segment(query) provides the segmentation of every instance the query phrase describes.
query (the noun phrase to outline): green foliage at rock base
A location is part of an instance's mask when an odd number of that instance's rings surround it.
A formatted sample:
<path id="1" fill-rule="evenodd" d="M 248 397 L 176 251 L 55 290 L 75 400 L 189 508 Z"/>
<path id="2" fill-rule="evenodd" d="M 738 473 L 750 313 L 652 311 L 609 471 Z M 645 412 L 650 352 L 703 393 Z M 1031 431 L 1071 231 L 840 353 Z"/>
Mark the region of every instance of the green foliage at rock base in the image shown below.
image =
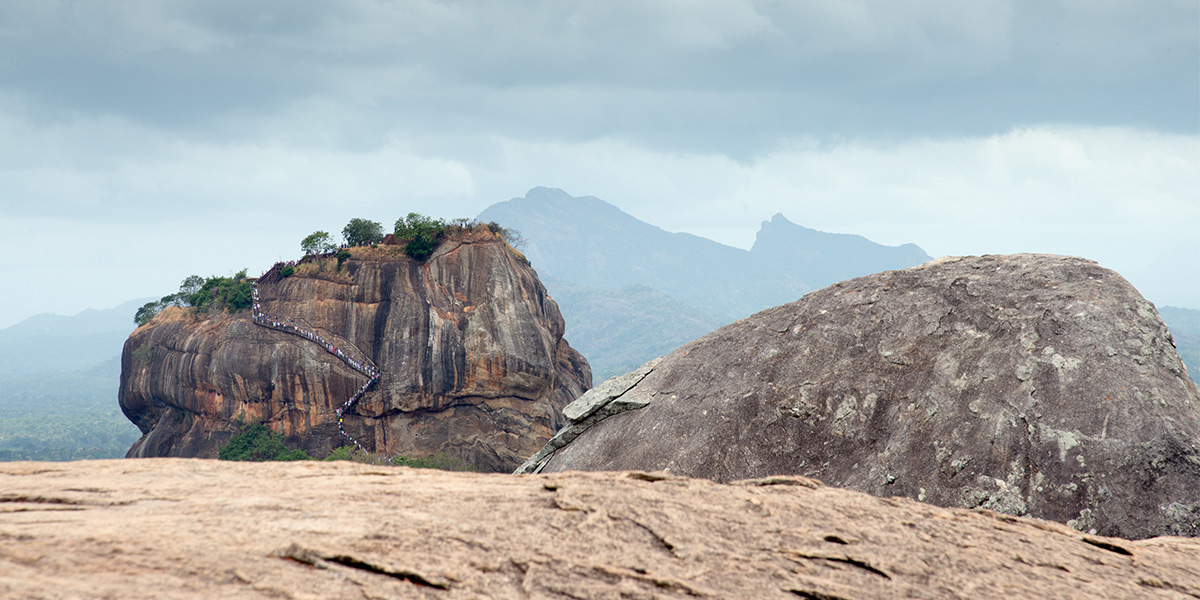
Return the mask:
<path id="1" fill-rule="evenodd" d="M 403 456 L 394 458 L 392 463 L 399 466 L 405 466 L 413 468 L 419 468 L 434 469 L 448 471 L 478 472 L 480 470 L 474 465 L 445 453 L 440 453 L 429 457 L 412 458 Z"/>
<path id="2" fill-rule="evenodd" d="M 228 443 L 220 448 L 218 452 L 218 458 L 222 460 L 239 461 L 286 461 L 309 460 L 313 458 L 301 449 L 289 449 L 284 443 L 283 436 L 273 432 L 264 425 L 260 423 L 251 426 L 231 439 Z"/>
<path id="3" fill-rule="evenodd" d="M 414 458 L 403 456 L 393 458 L 390 462 L 383 456 L 364 452 L 352 446 L 342 446 L 335 449 L 324 460 L 328 461 L 343 460 L 368 464 L 402 466 L 413 468 L 425 468 L 449 471 L 478 472 L 478 467 L 448 454 L 440 453 L 430 457 Z"/>

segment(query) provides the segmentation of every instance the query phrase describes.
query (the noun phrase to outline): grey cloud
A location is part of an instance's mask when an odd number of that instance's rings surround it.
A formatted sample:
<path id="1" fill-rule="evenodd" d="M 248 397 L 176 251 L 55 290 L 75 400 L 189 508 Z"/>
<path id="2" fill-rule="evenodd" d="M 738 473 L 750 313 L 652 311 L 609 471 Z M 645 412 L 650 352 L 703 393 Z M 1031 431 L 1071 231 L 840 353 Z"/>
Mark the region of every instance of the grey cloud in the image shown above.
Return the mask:
<path id="1" fill-rule="evenodd" d="M 1195 2 L 949 1 L 903 2 L 648 2 L 634 1 L 551 2 L 265 2 L 201 1 L 165 3 L 133 0 L 98 4 L 6 4 L 0 20 L 9 24 L 0 37 L 0 90 L 29 99 L 45 120 L 90 113 L 118 114 L 155 126 L 236 139 L 245 124 L 313 100 L 351 107 L 357 123 L 342 123 L 370 140 L 378 129 L 421 135 L 482 134 L 577 140 L 616 135 L 661 148 L 679 147 L 748 157 L 767 150 L 782 137 L 809 136 L 977 135 L 1040 122 L 1123 125 L 1187 132 L 1200 130 L 1200 49 L 1195 24 L 1200 16 Z"/>

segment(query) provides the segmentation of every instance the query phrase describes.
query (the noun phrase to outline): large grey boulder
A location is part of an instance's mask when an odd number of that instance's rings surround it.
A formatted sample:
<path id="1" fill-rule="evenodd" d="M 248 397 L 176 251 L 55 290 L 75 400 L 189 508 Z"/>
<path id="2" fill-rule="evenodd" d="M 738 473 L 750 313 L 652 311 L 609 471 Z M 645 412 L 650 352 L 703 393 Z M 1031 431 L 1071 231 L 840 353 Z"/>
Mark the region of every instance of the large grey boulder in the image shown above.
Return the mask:
<path id="1" fill-rule="evenodd" d="M 879 496 L 904 496 L 942 506 L 983 508 L 1063 522 L 1080 530 L 1130 538 L 1200 534 L 1200 397 L 1154 307 L 1118 274 L 1081 258 L 1024 254 L 942 259 L 913 268 L 848 280 L 726 326 L 667 355 L 613 402 L 636 409 L 623 412 L 590 407 L 587 428 L 574 420 L 573 439 L 525 464 L 526 471 L 655 469 L 723 481 L 791 473 Z"/>

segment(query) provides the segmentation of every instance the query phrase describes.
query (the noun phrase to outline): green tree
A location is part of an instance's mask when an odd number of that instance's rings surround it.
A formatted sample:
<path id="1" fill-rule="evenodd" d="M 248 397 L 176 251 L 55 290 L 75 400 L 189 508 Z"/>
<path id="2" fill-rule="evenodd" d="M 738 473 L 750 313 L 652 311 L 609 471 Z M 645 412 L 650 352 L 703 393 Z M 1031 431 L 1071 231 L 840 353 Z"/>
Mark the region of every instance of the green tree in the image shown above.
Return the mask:
<path id="1" fill-rule="evenodd" d="M 308 255 L 322 254 L 332 252 L 336 247 L 329 233 L 324 231 L 316 231 L 303 239 L 301 243 L 302 250 Z"/>
<path id="2" fill-rule="evenodd" d="M 343 237 L 347 246 L 364 246 L 379 243 L 384 238 L 383 227 L 381 223 L 359 218 L 352 218 L 342 231 Z"/>
<path id="3" fill-rule="evenodd" d="M 204 282 L 204 278 L 198 275 L 191 275 L 184 279 L 180 286 L 178 296 L 184 298 L 193 294 L 200 289 Z"/>
<path id="4" fill-rule="evenodd" d="M 419 261 L 424 261 L 433 253 L 444 234 L 446 225 L 443 221 L 415 213 L 410 213 L 405 217 L 396 221 L 394 228 L 394 234 L 397 238 L 409 240 L 405 248 L 406 254 Z"/>
<path id="5" fill-rule="evenodd" d="M 151 301 L 141 306 L 135 313 L 134 320 L 139 327 L 149 322 L 162 311 L 163 306 L 161 301 Z"/>

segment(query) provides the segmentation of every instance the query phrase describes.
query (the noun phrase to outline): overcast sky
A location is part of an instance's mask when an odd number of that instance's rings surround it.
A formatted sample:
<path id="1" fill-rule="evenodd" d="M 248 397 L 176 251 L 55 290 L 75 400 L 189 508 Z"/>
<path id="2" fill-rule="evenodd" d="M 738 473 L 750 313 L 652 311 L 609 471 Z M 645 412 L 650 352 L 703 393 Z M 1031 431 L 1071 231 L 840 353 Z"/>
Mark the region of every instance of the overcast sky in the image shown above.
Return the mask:
<path id="1" fill-rule="evenodd" d="M 1153 302 L 1200 309 L 1200 5 L 1196 0 L 629 0 L 493 2 L 375 1 L 118 0 L 90 2 L 0 0 L 0 237 L 8 253 L 0 263 L 0 328 L 41 312 L 68 314 L 171 293 L 188 274 L 260 273 L 276 260 L 297 257 L 300 239 L 318 228 L 337 233 L 352 216 L 390 223 L 410 210 L 440 217 L 473 216 L 489 205 L 543 185 L 599 197 L 652 224 L 748 249 L 761 222 L 779 211 L 796 223 L 825 231 L 858 233 L 885 244 L 917 243 L 932 256 L 1030 251 L 1086 256 L 1122 273 Z"/>

